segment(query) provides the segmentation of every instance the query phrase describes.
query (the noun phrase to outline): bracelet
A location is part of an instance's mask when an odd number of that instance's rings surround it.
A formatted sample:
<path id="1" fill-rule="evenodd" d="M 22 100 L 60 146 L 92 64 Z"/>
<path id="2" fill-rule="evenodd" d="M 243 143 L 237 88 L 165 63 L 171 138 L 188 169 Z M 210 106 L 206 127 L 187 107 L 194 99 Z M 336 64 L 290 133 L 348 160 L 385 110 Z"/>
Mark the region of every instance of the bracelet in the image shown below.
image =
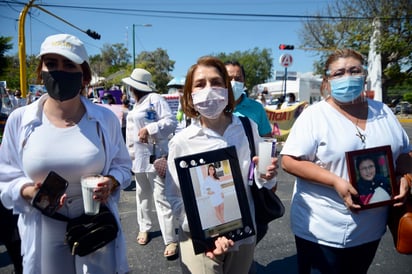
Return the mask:
<path id="1" fill-rule="evenodd" d="M 103 175 L 106 177 L 110 178 L 112 180 L 113 184 L 111 190 L 110 190 L 112 194 L 120 185 L 120 184 L 114 176 L 110 175 Z"/>
<path id="2" fill-rule="evenodd" d="M 403 176 L 406 180 L 408 184 L 409 188 L 411 188 L 412 186 L 412 174 L 408 173 L 404 174 Z"/>

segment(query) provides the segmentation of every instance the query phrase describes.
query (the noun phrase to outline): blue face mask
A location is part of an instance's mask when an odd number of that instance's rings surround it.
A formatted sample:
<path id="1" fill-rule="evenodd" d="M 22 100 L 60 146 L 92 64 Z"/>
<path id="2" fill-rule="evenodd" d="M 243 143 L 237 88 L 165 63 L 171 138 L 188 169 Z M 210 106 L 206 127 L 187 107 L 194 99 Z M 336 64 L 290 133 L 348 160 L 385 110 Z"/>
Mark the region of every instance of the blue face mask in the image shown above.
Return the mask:
<path id="1" fill-rule="evenodd" d="M 343 103 L 347 103 L 352 101 L 358 98 L 361 94 L 364 88 L 364 76 L 347 76 L 338 79 L 334 79 L 330 80 L 331 90 L 331 96 L 338 101 Z"/>
<path id="2" fill-rule="evenodd" d="M 236 81 L 231 81 L 231 84 L 234 96 L 235 101 L 239 99 L 244 92 L 244 83 Z"/>

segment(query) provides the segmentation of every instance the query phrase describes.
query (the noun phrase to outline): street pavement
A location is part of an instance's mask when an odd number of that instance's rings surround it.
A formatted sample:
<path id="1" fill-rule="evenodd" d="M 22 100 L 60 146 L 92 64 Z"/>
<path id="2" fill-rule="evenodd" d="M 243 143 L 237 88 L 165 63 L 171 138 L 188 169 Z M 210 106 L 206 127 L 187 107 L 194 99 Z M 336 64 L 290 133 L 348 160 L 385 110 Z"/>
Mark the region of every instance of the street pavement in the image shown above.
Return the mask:
<path id="1" fill-rule="evenodd" d="M 286 208 L 285 216 L 270 223 L 268 233 L 256 248 L 255 257 L 255 264 L 258 274 L 268 273 L 275 274 L 293 274 L 297 273 L 296 261 L 296 251 L 294 243 L 294 237 L 290 229 L 289 220 L 289 213 L 294 177 L 280 170 L 278 177 L 279 184 L 277 193 L 282 200 Z M 127 252 L 131 273 L 166 273 L 170 274 L 177 273 L 181 273 L 179 263 L 179 257 L 169 261 L 163 257 L 164 247 L 155 213 L 153 219 L 155 223 L 152 231 L 150 235 L 151 239 L 147 245 L 141 246 L 136 243 L 137 230 L 136 219 L 136 209 L 134 181 L 131 186 L 122 192 L 121 199 L 119 207 L 121 219 L 127 242 Z M 367 274 L 386 274 L 390 273 L 405 274 L 412 274 L 412 261 L 410 256 L 397 253 L 393 246 L 393 242 L 390 234 L 388 231 L 382 239 L 373 262 Z M 13 268 L 3 245 L 0 245 L 0 273 L 13 273 Z M 409 136 L 412 137 L 412 123 L 402 121 L 403 125 Z"/>

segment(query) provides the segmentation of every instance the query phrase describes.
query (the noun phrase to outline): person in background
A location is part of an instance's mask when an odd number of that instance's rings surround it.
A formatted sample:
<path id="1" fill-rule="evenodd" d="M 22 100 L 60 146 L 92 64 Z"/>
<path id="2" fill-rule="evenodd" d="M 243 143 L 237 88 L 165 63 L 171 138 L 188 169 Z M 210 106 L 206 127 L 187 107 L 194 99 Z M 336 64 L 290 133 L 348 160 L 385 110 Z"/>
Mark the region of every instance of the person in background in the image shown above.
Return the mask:
<path id="1" fill-rule="evenodd" d="M 288 93 L 286 96 L 284 101 L 281 106 L 281 109 L 284 109 L 295 104 L 296 104 L 296 100 L 295 95 L 294 93 Z"/>
<path id="2" fill-rule="evenodd" d="M 7 115 L 9 115 L 13 110 L 14 100 L 15 102 L 14 94 L 10 89 L 6 88 L 5 91 L 7 92 L 3 95 L 2 96 L 2 105 L 1 112 Z"/>
<path id="3" fill-rule="evenodd" d="M 116 101 L 114 97 L 111 93 L 107 92 L 106 91 L 103 95 L 101 100 L 102 104 L 105 104 L 112 105 L 116 104 Z"/>
<path id="4" fill-rule="evenodd" d="M 22 97 L 21 91 L 18 89 L 16 89 L 14 93 L 14 103 L 13 107 L 14 109 L 18 108 L 27 104 L 27 99 Z"/>
<path id="5" fill-rule="evenodd" d="M 165 191 L 164 179 L 156 173 L 153 164 L 154 159 L 168 154 L 168 142 L 176 127 L 176 121 L 166 100 L 159 94 L 155 92 L 155 86 L 152 80 L 152 75 L 146 70 L 139 68 L 135 68 L 132 73 L 131 76 L 123 79 L 123 83 L 127 85 L 136 102 L 127 117 L 126 132 L 126 144 L 129 150 L 129 154 L 133 161 L 132 171 L 134 172 L 136 184 L 136 194 L 137 220 L 139 232 L 137 238 L 137 243 L 141 245 L 146 245 L 149 240 L 149 233 L 152 228 L 152 223 L 151 218 L 153 203 L 153 197 L 162 236 L 165 245 L 164 256 L 167 258 L 171 258 L 177 255 L 177 236 L 175 230 L 175 222 L 170 205 L 166 199 L 164 191 Z M 147 120 L 149 114 L 153 119 Z M 148 113 L 153 110 L 156 113 Z"/>
<path id="6" fill-rule="evenodd" d="M 13 214 L 19 214 L 18 225 L 22 243 L 23 269 L 25 274 L 54 273 L 80 274 L 85 272 L 92 273 L 125 273 L 129 271 L 124 237 L 117 208 L 121 190 L 129 186 L 131 179 L 130 173 L 131 162 L 121 135 L 120 125 L 113 113 L 91 102 L 80 93 L 90 83 L 91 73 L 87 53 L 83 43 L 77 37 L 67 34 L 55 34 L 47 37 L 41 45 L 37 70 L 38 81 L 44 83 L 47 93 L 31 104 L 16 109 L 9 115 L 0 149 L 0 177 L 1 201 L 6 208 L 13 210 Z M 43 214 L 31 205 L 31 201 L 39 189 L 43 181 L 51 169 L 59 174 L 69 182 L 68 188 L 60 201 L 60 207 L 57 212 L 70 218 L 74 218 L 83 214 L 84 210 L 80 180 L 81 176 L 87 174 L 101 174 L 105 177 L 94 190 L 95 199 L 106 205 L 116 218 L 119 228 L 117 238 L 102 248 L 88 255 L 81 257 L 72 255 L 69 247 L 65 242 L 65 238 L 67 222 L 54 219 Z"/>
<path id="7" fill-rule="evenodd" d="M 244 116 L 249 118 L 257 124 L 260 137 L 272 137 L 272 127 L 270 123 L 265 110 L 262 104 L 246 96 L 244 92 L 245 74 L 243 67 L 238 61 L 234 60 L 225 62 L 225 66 L 227 70 L 230 79 L 235 101 L 235 108 L 233 114 L 240 116 Z M 257 236 L 256 245 L 264 237 L 267 232 L 268 228 L 268 224 L 261 223 L 257 223 Z"/>
<path id="8" fill-rule="evenodd" d="M 244 116 L 249 118 L 255 122 L 258 126 L 259 131 L 259 135 L 263 137 L 272 137 L 271 133 L 272 129 L 265 110 L 261 104 L 250 98 L 246 96 L 245 91 L 245 74 L 243 66 L 237 61 L 234 60 L 225 62 L 225 66 L 228 72 L 229 78 L 230 78 L 235 100 L 235 108 L 233 114 L 240 116 Z"/>
<path id="9" fill-rule="evenodd" d="M 130 103 L 129 98 L 128 100 L 126 96 L 125 98 L 122 98 L 122 117 L 121 128 L 124 141 L 126 141 L 126 130 L 127 116 L 130 110 Z"/>
<path id="10" fill-rule="evenodd" d="M 325 99 L 317 104 L 309 106 L 296 120 L 285 143 L 281 152 L 283 170 L 297 177 L 291 202 L 291 227 L 295 237 L 299 273 L 349 273 L 366 274 L 376 252 L 381 238 L 385 233 L 388 214 L 388 205 L 359 211 L 360 206 L 351 198 L 359 194 L 351 184 L 349 178 L 345 152 L 359 150 L 387 145 L 391 146 L 396 171 L 398 175 L 412 172 L 409 153 L 409 138 L 390 108 L 381 102 L 369 99 L 362 95 L 366 73 L 363 67 L 364 59 L 361 54 L 351 49 L 338 49 L 329 56 L 325 64 L 321 92 Z M 394 206 L 401 206 L 408 190 L 407 180 L 403 177 L 399 182 L 399 195 L 394 197 L 397 201 Z"/>
<path id="11" fill-rule="evenodd" d="M 183 94 L 183 88 L 185 81 L 185 77 L 174 77 L 167 85 L 169 89 L 169 95 L 172 91 L 173 92 L 179 95 L 179 101 L 178 108 L 176 114 L 177 126 L 175 132 L 176 133 L 190 124 L 190 119 L 186 119 L 188 118 L 184 115 L 181 105 L 181 98 Z"/>
<path id="12" fill-rule="evenodd" d="M 259 94 L 256 100 L 258 102 L 264 107 L 268 104 L 267 103 L 265 95 L 262 93 L 260 94 Z"/>
<path id="13" fill-rule="evenodd" d="M 181 255 L 182 273 L 247 273 L 252 263 L 255 249 L 255 235 L 235 242 L 225 237 L 219 237 L 214 241 L 215 249 L 196 255 L 194 250 L 186 213 L 190 209 L 184 208 L 182 194 L 180 190 L 180 184 L 189 182 L 179 182 L 174 159 L 178 157 L 224 148 L 234 145 L 236 148 L 252 219 L 254 220 L 254 208 L 253 199 L 248 182 L 248 173 L 251 163 L 248 139 L 238 116 L 232 114 L 234 109 L 234 96 L 228 73 L 223 62 L 214 57 L 205 56 L 201 58 L 188 70 L 182 100 L 182 107 L 186 115 L 193 120 L 191 125 L 183 129 L 172 138 L 169 143 L 168 169 L 166 175 L 166 189 L 167 197 L 173 207 L 173 212 L 180 224 L 179 237 Z M 272 163 L 267 169 L 267 173 L 260 177 L 256 171 L 255 179 L 260 182 L 262 187 L 272 188 L 276 183 L 277 158 L 272 158 Z M 252 129 L 256 147 L 261 139 L 258 132 L 256 123 L 251 122 Z M 255 164 L 259 157 L 254 157 Z"/>
<path id="14" fill-rule="evenodd" d="M 122 104 L 117 104 L 115 97 L 109 92 L 104 92 L 104 93 L 101 99 L 101 104 L 98 105 L 109 109 L 116 115 L 121 126 L 122 127 L 123 120 L 123 116 L 124 112 L 123 113 L 123 108 Z"/>

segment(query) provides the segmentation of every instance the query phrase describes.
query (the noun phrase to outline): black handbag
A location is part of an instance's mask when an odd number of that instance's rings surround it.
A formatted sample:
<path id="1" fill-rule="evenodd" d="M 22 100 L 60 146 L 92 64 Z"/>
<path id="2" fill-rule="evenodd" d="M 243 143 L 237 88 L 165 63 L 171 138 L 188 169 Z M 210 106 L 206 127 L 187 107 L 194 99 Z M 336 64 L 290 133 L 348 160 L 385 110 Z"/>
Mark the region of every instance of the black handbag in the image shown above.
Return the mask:
<path id="1" fill-rule="evenodd" d="M 115 239 L 117 237 L 118 229 L 117 221 L 112 213 L 106 206 L 101 206 L 98 214 L 94 215 L 88 215 L 84 214 L 76 218 L 71 219 L 67 217 L 57 213 L 50 217 L 67 222 L 65 241 L 68 245 L 71 251 L 72 255 L 85 256 L 99 249 Z"/>
<path id="2" fill-rule="evenodd" d="M 266 224 L 274 220 L 283 216 L 285 211 L 285 207 L 280 199 L 273 190 L 263 187 L 259 189 L 255 182 L 253 178 L 253 183 L 250 187 L 254 202 L 255 212 L 255 218 L 257 223 Z M 243 125 L 246 135 L 248 139 L 251 153 L 251 158 L 256 155 L 255 151 L 254 140 L 252 130 L 249 119 L 246 117 L 239 117 Z"/>

